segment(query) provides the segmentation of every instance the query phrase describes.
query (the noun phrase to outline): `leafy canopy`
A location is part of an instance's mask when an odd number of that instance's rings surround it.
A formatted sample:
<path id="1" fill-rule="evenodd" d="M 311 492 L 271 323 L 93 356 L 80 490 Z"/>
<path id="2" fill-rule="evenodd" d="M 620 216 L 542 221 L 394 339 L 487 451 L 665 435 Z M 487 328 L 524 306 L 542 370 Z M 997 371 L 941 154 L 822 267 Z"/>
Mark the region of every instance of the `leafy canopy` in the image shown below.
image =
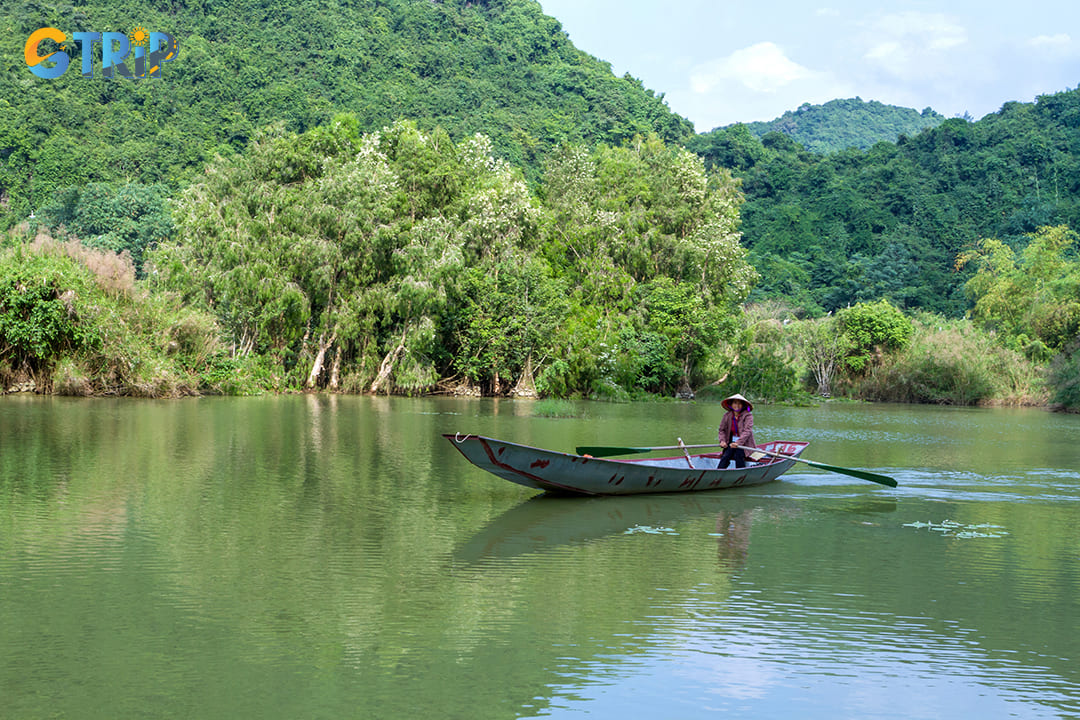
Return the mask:
<path id="1" fill-rule="evenodd" d="M 194 180 L 213 157 L 240 154 L 264 127 L 278 122 L 297 134 L 327 124 L 336 112 L 352 112 L 363 131 L 372 131 L 409 116 L 427 133 L 441 126 L 456 142 L 482 131 L 491 138 L 495 153 L 522 169 L 531 182 L 538 180 L 545 157 L 564 143 L 617 143 L 652 132 L 672 143 L 692 135 L 692 123 L 672 112 L 664 100 L 633 77 L 613 75 L 611 66 L 575 48 L 557 20 L 546 15 L 536 0 L 445 0 L 226 0 L 219 2 L 139 3 L 129 0 L 90 0 L 75 7 L 4 0 L 0 54 L 6 61 L 0 80 L 0 209 L 0 229 L 5 229 L 49 203 L 56 191 L 95 183 L 165 185 L 175 192 Z M 176 35 L 181 52 L 156 81 L 103 80 L 99 65 L 92 81 L 81 78 L 77 60 L 56 81 L 35 78 L 20 60 L 28 34 L 48 23 L 70 34 L 82 30 L 129 30 L 135 24 Z"/>
<path id="2" fill-rule="evenodd" d="M 906 347 L 914 331 L 912 321 L 885 299 L 870 303 L 860 303 L 837 314 L 840 329 L 850 342 L 850 348 L 845 359 L 846 366 L 856 372 L 862 371 L 873 363 L 877 355 L 886 350 L 900 350 Z"/>
<path id="3" fill-rule="evenodd" d="M 957 266 L 974 265 L 977 271 L 964 287 L 975 302 L 970 317 L 982 326 L 1001 332 L 1015 349 L 1023 350 L 1036 359 L 1048 360 L 1047 349 L 1058 351 L 1068 348 L 1080 335 L 1080 263 L 1076 256 L 1077 233 L 1064 226 L 1042 227 L 1028 236 L 1029 242 L 1019 254 L 1002 241 L 994 238 L 983 238 L 976 248 L 959 256 Z"/>
<path id="4" fill-rule="evenodd" d="M 366 390 L 422 391 L 454 378 L 490 392 L 501 392 L 536 369 L 538 387 L 585 394 L 639 391 L 669 392 L 695 379 L 704 361 L 733 330 L 732 316 L 756 277 L 738 241 L 738 188 L 726 172 L 709 179 L 695 155 L 650 136 L 591 152 L 568 144 L 550 163 L 538 200 L 520 174 L 494 155 L 491 141 L 480 134 L 455 143 L 444 131 L 423 132 L 412 122 L 398 122 L 376 133 L 360 133 L 354 116 L 341 115 L 328 125 L 298 135 L 279 127 L 260 135 L 246 154 L 216 160 L 176 203 L 177 235 L 149 255 L 156 282 L 217 315 L 237 355 L 261 357 L 283 386 L 318 385 Z"/>

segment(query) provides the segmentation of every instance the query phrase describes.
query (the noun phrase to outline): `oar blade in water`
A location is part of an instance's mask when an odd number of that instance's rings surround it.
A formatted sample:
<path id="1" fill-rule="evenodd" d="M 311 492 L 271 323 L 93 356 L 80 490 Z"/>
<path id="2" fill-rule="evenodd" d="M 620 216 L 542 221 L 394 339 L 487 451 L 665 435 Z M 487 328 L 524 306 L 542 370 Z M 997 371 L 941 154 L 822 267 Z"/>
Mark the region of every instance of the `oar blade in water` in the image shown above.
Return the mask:
<path id="1" fill-rule="evenodd" d="M 896 480 L 888 476 L 861 470 L 828 465 L 818 462 L 799 459 L 804 463 L 821 469 L 838 473 L 844 474 L 895 488 L 898 484 Z"/>

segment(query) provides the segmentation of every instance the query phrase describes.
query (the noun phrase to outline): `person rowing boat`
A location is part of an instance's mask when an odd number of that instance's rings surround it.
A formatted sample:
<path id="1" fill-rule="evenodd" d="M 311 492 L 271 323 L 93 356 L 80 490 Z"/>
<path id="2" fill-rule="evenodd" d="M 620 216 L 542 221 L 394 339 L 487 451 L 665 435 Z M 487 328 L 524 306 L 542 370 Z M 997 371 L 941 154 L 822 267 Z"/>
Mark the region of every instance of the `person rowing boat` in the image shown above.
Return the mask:
<path id="1" fill-rule="evenodd" d="M 753 423 L 752 404 L 740 394 L 735 394 L 724 399 L 721 404 L 726 411 L 720 423 L 718 434 L 719 445 L 724 449 L 719 462 L 719 469 L 726 469 L 733 459 L 737 469 L 745 468 L 746 463 L 746 455 L 743 448 L 748 447 L 752 449 L 756 447 L 753 432 Z"/>

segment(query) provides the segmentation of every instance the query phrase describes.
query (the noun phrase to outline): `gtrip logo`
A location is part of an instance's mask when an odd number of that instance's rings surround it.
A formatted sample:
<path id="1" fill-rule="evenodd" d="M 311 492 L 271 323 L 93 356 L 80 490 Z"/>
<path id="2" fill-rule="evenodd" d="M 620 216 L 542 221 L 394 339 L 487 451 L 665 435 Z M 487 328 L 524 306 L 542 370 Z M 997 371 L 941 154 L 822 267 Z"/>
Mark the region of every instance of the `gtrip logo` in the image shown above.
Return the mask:
<path id="1" fill-rule="evenodd" d="M 31 72 L 43 79 L 56 79 L 65 73 L 71 60 L 68 51 L 74 50 L 76 43 L 80 49 L 82 78 L 93 79 L 94 46 L 99 46 L 102 74 L 109 79 L 118 75 L 129 79 L 160 78 L 162 65 L 175 60 L 179 50 L 176 38 L 165 32 L 147 32 L 143 27 L 136 27 L 130 32 L 75 32 L 72 37 L 53 27 L 44 27 L 33 32 L 27 40 L 24 49 L 25 61 Z M 58 49 L 48 52 L 51 43 L 57 45 Z M 48 54 L 39 54 L 44 48 Z M 51 61 L 52 65 L 46 66 L 46 61 Z"/>

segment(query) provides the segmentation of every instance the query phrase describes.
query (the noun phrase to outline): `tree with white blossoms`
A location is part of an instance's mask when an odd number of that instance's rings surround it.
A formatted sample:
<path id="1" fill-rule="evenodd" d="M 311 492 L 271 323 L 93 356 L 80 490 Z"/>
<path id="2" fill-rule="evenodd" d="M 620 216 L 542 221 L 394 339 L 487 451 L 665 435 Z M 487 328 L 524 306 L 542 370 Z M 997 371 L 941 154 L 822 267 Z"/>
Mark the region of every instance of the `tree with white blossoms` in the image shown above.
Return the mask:
<path id="1" fill-rule="evenodd" d="M 487 394 L 500 394 L 516 383 L 519 391 L 532 392 L 532 357 L 547 354 L 550 339 L 565 316 L 567 288 L 564 281 L 554 278 L 547 262 L 537 254 L 543 211 L 532 196 L 520 173 L 504 161 L 492 157 L 490 139 L 478 134 L 460 144 L 461 158 L 474 182 L 460 216 L 466 266 L 453 285 L 449 311 L 445 325 L 448 330 L 445 347 L 451 357 L 449 370 L 469 385 Z"/>
<path id="2" fill-rule="evenodd" d="M 359 133 L 357 119 L 346 115 L 300 135 L 275 128 L 262 132 L 242 155 L 216 159 L 182 195 L 175 212 L 177 238 L 161 245 L 149 258 L 153 282 L 218 315 L 236 356 L 254 357 L 277 387 L 322 387 L 363 392 L 423 392 L 450 378 L 492 395 L 529 387 L 535 369 L 540 392 L 598 395 L 604 390 L 670 392 L 692 381 L 703 359 L 718 351 L 755 276 L 738 241 L 739 187 L 726 172 L 707 178 L 700 159 L 653 137 L 591 151 L 569 146 L 552 162 L 538 202 L 518 169 L 493 156 L 490 139 L 478 134 L 456 143 L 443 131 L 424 132 L 405 120 L 373 133 Z"/>
<path id="3" fill-rule="evenodd" d="M 421 391 L 437 383 L 448 288 L 459 280 L 467 253 L 472 260 L 516 243 L 536 212 L 520 179 L 490 156 L 490 142 L 474 137 L 456 146 L 444 132 L 422 133 L 410 122 L 399 122 L 379 132 L 359 135 L 354 118 L 342 115 L 326 126 L 298 135 L 275 129 L 262 134 L 242 156 L 216 160 L 182 198 L 177 213 L 178 238 L 159 247 L 152 260 L 161 284 L 218 313 L 237 353 L 262 355 L 287 384 L 371 391 Z"/>
<path id="4" fill-rule="evenodd" d="M 603 146 L 591 153 L 577 147 L 567 147 L 548 163 L 543 192 L 548 214 L 544 252 L 554 266 L 575 279 L 582 316 L 595 304 L 616 309 L 591 323 L 568 323 L 581 334 L 564 333 L 562 356 L 577 359 L 559 365 L 559 372 L 576 375 L 599 386 L 610 385 L 609 372 L 589 365 L 589 354 L 581 348 L 598 342 L 615 347 L 625 374 L 638 375 L 637 388 L 666 394 L 693 383 L 701 360 L 734 332 L 739 308 L 757 277 L 740 243 L 739 210 L 743 197 L 736 180 L 724 170 L 707 177 L 701 158 L 681 148 L 668 146 L 655 137 L 639 138 L 621 147 Z M 583 381 L 550 377 L 543 379 L 557 386 L 579 384 Z M 666 360 L 655 353 L 659 342 L 666 346 Z M 672 378 L 671 366 L 681 369 L 680 378 Z"/>

